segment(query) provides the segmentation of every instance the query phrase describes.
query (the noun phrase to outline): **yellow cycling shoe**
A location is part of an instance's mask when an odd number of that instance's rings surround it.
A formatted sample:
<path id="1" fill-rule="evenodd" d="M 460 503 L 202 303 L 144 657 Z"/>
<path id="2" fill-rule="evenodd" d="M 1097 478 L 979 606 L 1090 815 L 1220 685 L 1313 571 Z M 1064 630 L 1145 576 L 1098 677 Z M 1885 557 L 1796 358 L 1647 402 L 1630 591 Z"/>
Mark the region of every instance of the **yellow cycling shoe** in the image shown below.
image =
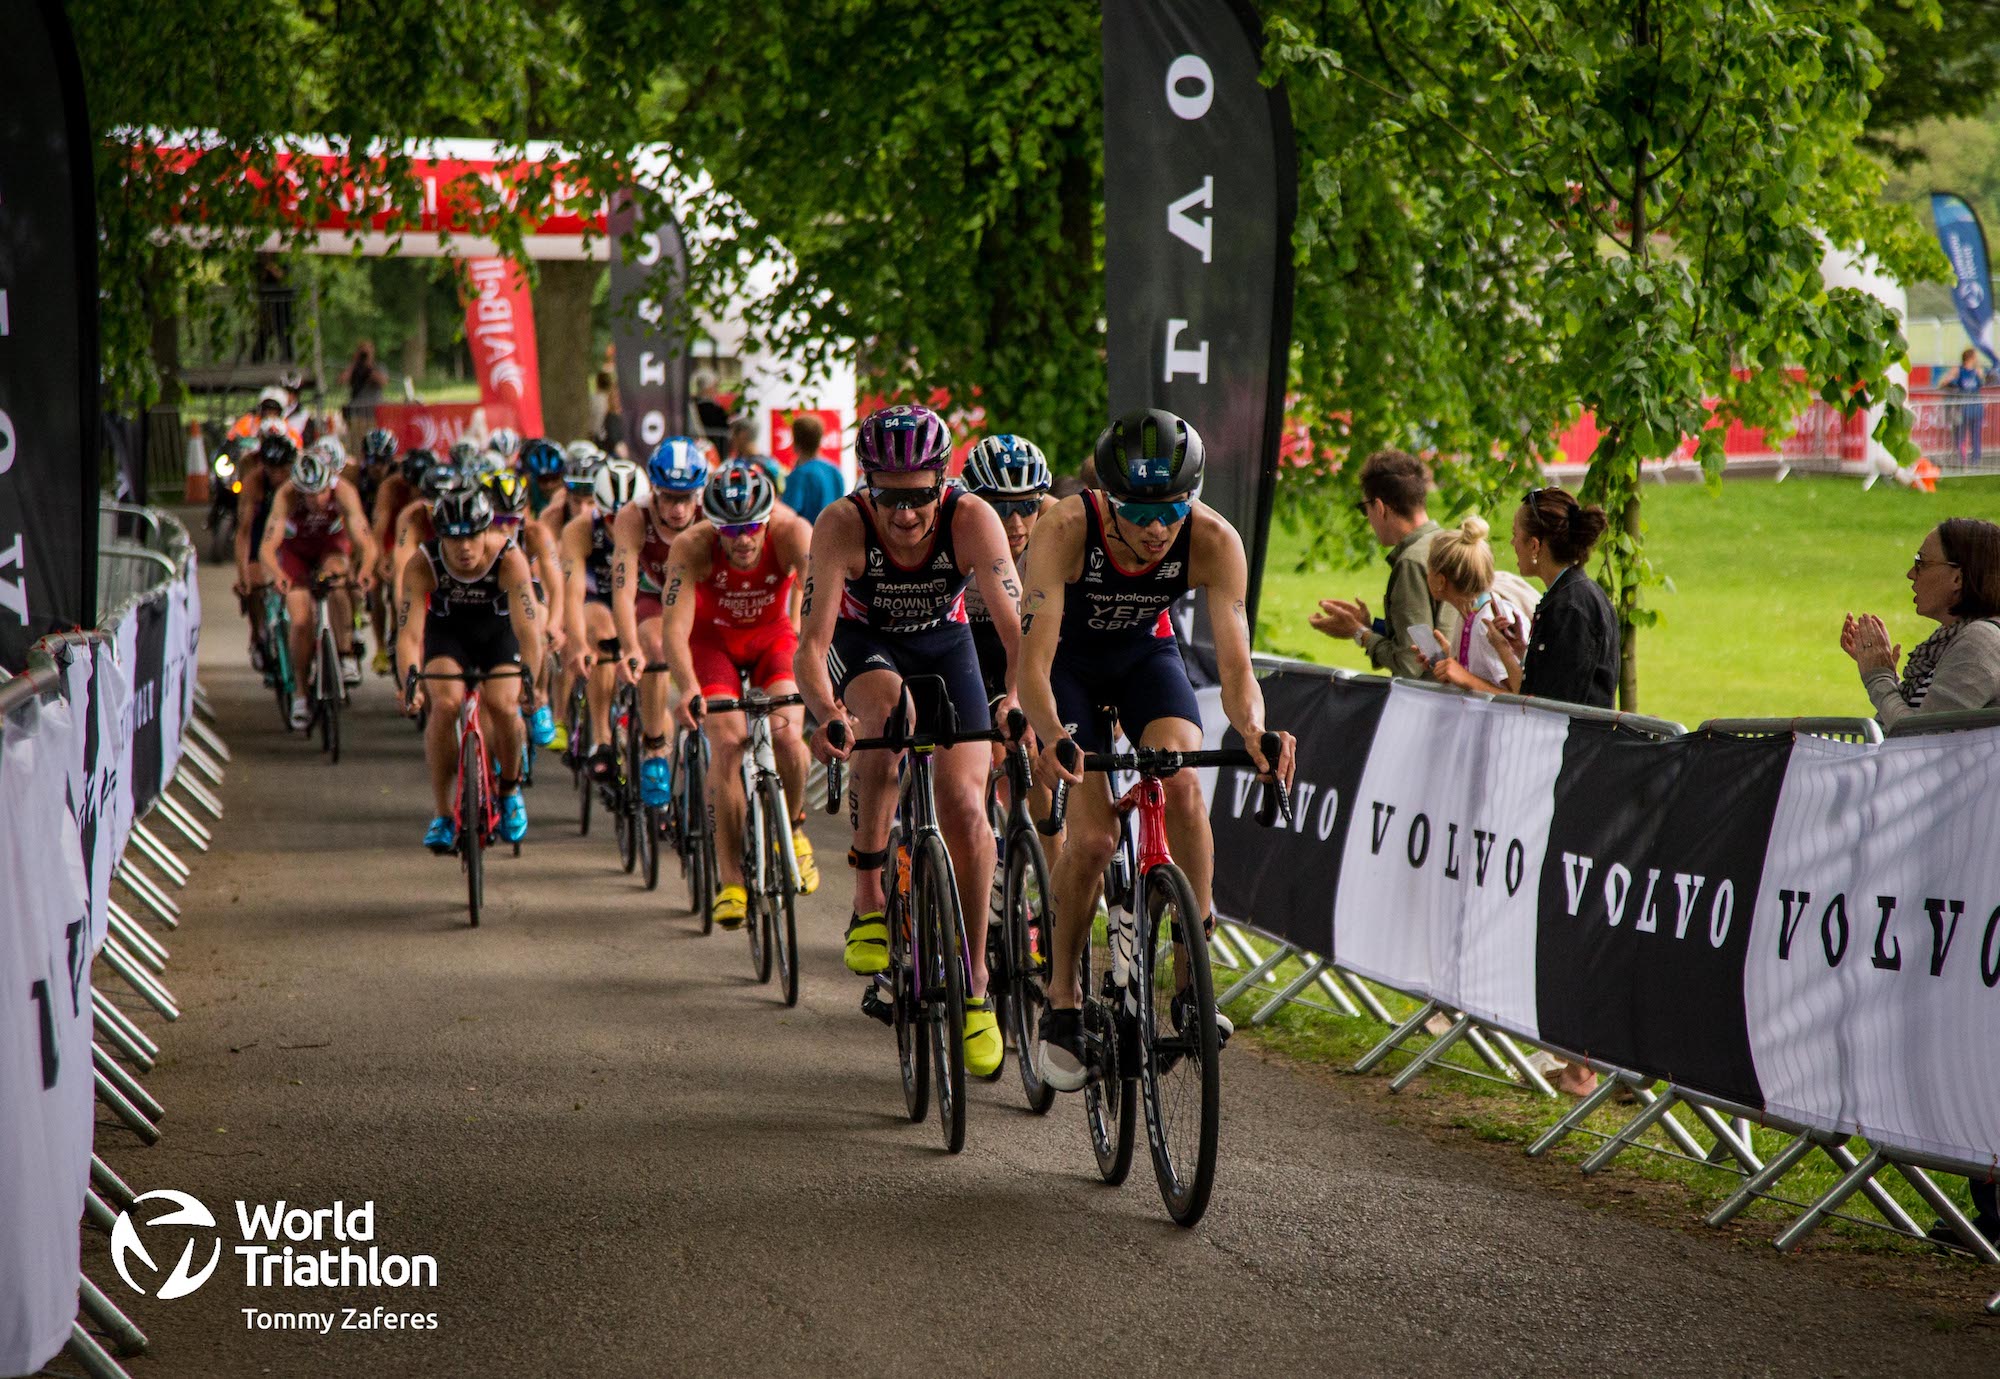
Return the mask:
<path id="1" fill-rule="evenodd" d="M 809 895 L 817 891 L 820 880 L 820 873 L 815 860 L 812 847 L 803 830 L 795 829 L 792 835 L 792 840 L 802 894 Z"/>
<path id="2" fill-rule="evenodd" d="M 566 723 L 558 720 L 555 725 L 553 735 L 547 749 L 552 752 L 559 753 L 566 751 L 569 746 L 569 736 Z"/>
<path id="3" fill-rule="evenodd" d="M 718 890 L 711 908 L 711 915 L 715 923 L 727 930 L 739 930 L 745 920 L 747 909 L 747 893 L 745 887 L 739 884 L 724 884 Z"/>
<path id="4" fill-rule="evenodd" d="M 374 673 L 378 676 L 389 676 L 393 670 L 393 664 L 389 650 L 385 648 L 378 648 L 374 654 L 371 664 Z"/>
<path id="5" fill-rule="evenodd" d="M 1004 1062 L 1005 1042 L 998 1025 L 997 1017 L 988 998 L 967 998 L 965 1009 L 964 1042 L 967 1073 L 990 1081 L 998 1077 Z"/>
<path id="6" fill-rule="evenodd" d="M 877 911 L 851 917 L 846 933 L 844 959 L 847 969 L 858 975 L 872 975 L 885 971 L 888 966 L 888 932 L 883 913 Z"/>

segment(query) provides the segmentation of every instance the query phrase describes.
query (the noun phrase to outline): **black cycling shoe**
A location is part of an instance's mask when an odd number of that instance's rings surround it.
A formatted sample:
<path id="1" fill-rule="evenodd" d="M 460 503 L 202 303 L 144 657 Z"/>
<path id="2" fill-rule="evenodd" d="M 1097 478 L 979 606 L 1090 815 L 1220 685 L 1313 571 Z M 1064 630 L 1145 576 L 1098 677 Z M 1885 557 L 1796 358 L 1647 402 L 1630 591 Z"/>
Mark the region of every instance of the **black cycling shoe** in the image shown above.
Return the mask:
<path id="1" fill-rule="evenodd" d="M 593 748 L 586 762 L 586 772 L 592 780 L 600 783 L 612 780 L 616 769 L 616 757 L 613 748 L 608 745 L 600 745 Z"/>
<path id="2" fill-rule="evenodd" d="M 1040 1078 L 1049 1086 L 1059 1091 L 1077 1091 L 1084 1087 L 1088 1078 L 1081 1010 L 1049 1007 L 1043 1011 L 1038 1026 L 1037 1068 Z"/>

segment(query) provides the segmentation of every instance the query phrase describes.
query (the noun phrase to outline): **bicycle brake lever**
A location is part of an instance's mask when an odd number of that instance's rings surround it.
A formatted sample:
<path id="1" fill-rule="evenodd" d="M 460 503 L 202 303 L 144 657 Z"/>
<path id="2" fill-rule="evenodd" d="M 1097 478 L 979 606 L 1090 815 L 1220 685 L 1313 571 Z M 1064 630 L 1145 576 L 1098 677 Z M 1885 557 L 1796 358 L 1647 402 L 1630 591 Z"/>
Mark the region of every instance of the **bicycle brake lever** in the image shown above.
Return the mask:
<path id="1" fill-rule="evenodd" d="M 1272 827 L 1282 814 L 1285 825 L 1290 826 L 1293 821 L 1293 809 L 1289 793 L 1276 778 L 1274 773 L 1273 778 L 1262 783 L 1262 792 L 1256 812 L 1257 822 L 1264 827 Z M 1260 739 L 1259 745 L 1265 761 L 1272 764 L 1274 771 L 1282 748 L 1281 738 L 1274 732 L 1266 732 Z"/>

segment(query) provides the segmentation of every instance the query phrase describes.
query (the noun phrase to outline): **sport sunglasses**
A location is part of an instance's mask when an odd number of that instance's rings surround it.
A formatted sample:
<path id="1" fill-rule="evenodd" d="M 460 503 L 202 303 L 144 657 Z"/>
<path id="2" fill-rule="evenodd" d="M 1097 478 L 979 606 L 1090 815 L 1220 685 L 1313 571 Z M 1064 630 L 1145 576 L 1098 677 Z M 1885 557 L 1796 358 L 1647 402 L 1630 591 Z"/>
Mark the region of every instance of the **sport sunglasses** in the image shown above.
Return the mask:
<path id="1" fill-rule="evenodd" d="M 1184 519 L 1191 513 L 1193 500 L 1182 500 L 1166 502 L 1121 502 L 1113 499 L 1112 506 L 1118 517 L 1135 526 L 1144 527 L 1157 523 L 1171 525 Z"/>
<path id="2" fill-rule="evenodd" d="M 912 510 L 924 508 L 938 501 L 944 488 L 941 483 L 921 488 L 888 488 L 870 485 L 868 491 L 871 501 L 876 505 L 896 509 Z"/>
<path id="3" fill-rule="evenodd" d="M 1041 497 L 1030 497 L 1023 499 L 990 499 L 989 503 L 999 517 L 1003 519 L 1034 516 L 1039 510 L 1042 502 Z"/>
<path id="4" fill-rule="evenodd" d="M 766 523 L 760 522 L 751 522 L 747 523 L 718 525 L 715 529 L 718 534 L 725 538 L 738 538 L 752 536 L 761 531 Z"/>

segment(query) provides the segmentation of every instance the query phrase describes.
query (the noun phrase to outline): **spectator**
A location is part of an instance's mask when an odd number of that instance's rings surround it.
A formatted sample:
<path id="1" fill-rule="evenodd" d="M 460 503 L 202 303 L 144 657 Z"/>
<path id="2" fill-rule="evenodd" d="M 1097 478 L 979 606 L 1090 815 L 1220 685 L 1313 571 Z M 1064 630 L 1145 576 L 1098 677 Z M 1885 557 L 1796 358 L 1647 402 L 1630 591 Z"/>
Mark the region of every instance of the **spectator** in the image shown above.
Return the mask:
<path id="1" fill-rule="evenodd" d="M 360 341 L 344 378 L 349 393 L 346 409 L 350 432 L 363 433 L 374 428 L 375 409 L 383 400 L 387 376 L 378 363 L 374 341 L 365 339 Z"/>
<path id="2" fill-rule="evenodd" d="M 1888 729 L 1912 715 L 2000 705 L 2000 561 L 2000 525 L 1968 518 L 1952 518 L 1939 525 L 1925 537 L 1908 572 L 1916 612 L 1940 627 L 1913 650 L 1898 677 L 1901 646 L 1891 644 L 1882 619 L 1872 614 L 1846 616 L 1841 633 L 1841 648 L 1855 660 L 1879 721 Z"/>
<path id="3" fill-rule="evenodd" d="M 1321 612 L 1310 617 L 1311 626 L 1331 637 L 1350 638 L 1365 651 L 1372 665 L 1398 676 L 1418 678 L 1425 674 L 1425 662 L 1412 642 L 1411 629 L 1435 628 L 1438 610 L 1428 583 L 1427 554 L 1441 528 L 1427 516 L 1426 501 L 1431 475 L 1424 461 L 1399 450 L 1385 450 L 1368 457 L 1360 472 L 1361 501 L 1355 505 L 1364 514 L 1377 541 L 1390 548 L 1386 557 L 1391 569 L 1384 600 L 1385 618 L 1372 620 L 1365 601 L 1321 600 Z M 1433 644 L 1429 632 L 1421 633 L 1425 650 Z"/>
<path id="4" fill-rule="evenodd" d="M 595 374 L 591 402 L 591 433 L 605 452 L 622 457 L 628 457 L 624 447 L 625 425 L 614 373 L 607 368 Z"/>
<path id="5" fill-rule="evenodd" d="M 1497 591 L 1488 523 L 1476 516 L 1467 516 L 1456 529 L 1441 531 L 1430 544 L 1427 560 L 1429 593 L 1434 603 L 1455 609 L 1459 616 L 1456 636 L 1450 639 L 1441 627 L 1433 632 L 1436 649 L 1425 656 L 1429 674 L 1440 681 L 1473 691 L 1504 692 L 1508 676 L 1507 666 L 1489 638 L 1489 629 L 1515 627 L 1524 622 L 1527 614 Z"/>
<path id="6" fill-rule="evenodd" d="M 1961 464 L 1978 465 L 1982 452 L 1983 404 L 1978 400 L 1985 379 L 1977 365 L 1977 350 L 1969 348 L 1963 351 L 1959 367 L 1945 378 L 1940 387 L 1960 394 L 1952 419 L 1951 432 L 1954 458 Z"/>
<path id="7" fill-rule="evenodd" d="M 695 434 L 707 440 L 720 453 L 727 444 L 729 425 L 728 413 L 714 397 L 716 378 L 711 372 L 701 371 L 694 374 L 691 380 L 693 398 L 690 404 Z"/>
<path id="8" fill-rule="evenodd" d="M 728 423 L 728 442 L 727 461 L 740 460 L 755 464 L 764 470 L 775 490 L 782 492 L 786 483 L 786 474 L 773 457 L 759 453 L 757 449 L 757 425 L 747 414 L 738 416 Z"/>
<path id="9" fill-rule="evenodd" d="M 1604 708 L 1613 708 L 1619 676 L 1621 641 L 1616 615 L 1606 594 L 1581 568 L 1609 524 L 1601 507 L 1585 507 L 1559 486 L 1530 491 L 1515 515 L 1511 540 L 1522 574 L 1543 581 L 1546 591 L 1534 618 L 1529 636 L 1503 635 L 1497 627 L 1488 632 L 1491 642 L 1508 666 L 1509 688 L 1535 697 Z"/>
<path id="10" fill-rule="evenodd" d="M 842 473 L 837 466 L 818 456 L 824 436 L 824 426 L 818 418 L 808 413 L 802 413 L 792 418 L 791 427 L 794 455 L 792 471 L 783 491 L 783 500 L 809 523 L 813 523 L 823 509 L 840 498 L 845 486 Z"/>

